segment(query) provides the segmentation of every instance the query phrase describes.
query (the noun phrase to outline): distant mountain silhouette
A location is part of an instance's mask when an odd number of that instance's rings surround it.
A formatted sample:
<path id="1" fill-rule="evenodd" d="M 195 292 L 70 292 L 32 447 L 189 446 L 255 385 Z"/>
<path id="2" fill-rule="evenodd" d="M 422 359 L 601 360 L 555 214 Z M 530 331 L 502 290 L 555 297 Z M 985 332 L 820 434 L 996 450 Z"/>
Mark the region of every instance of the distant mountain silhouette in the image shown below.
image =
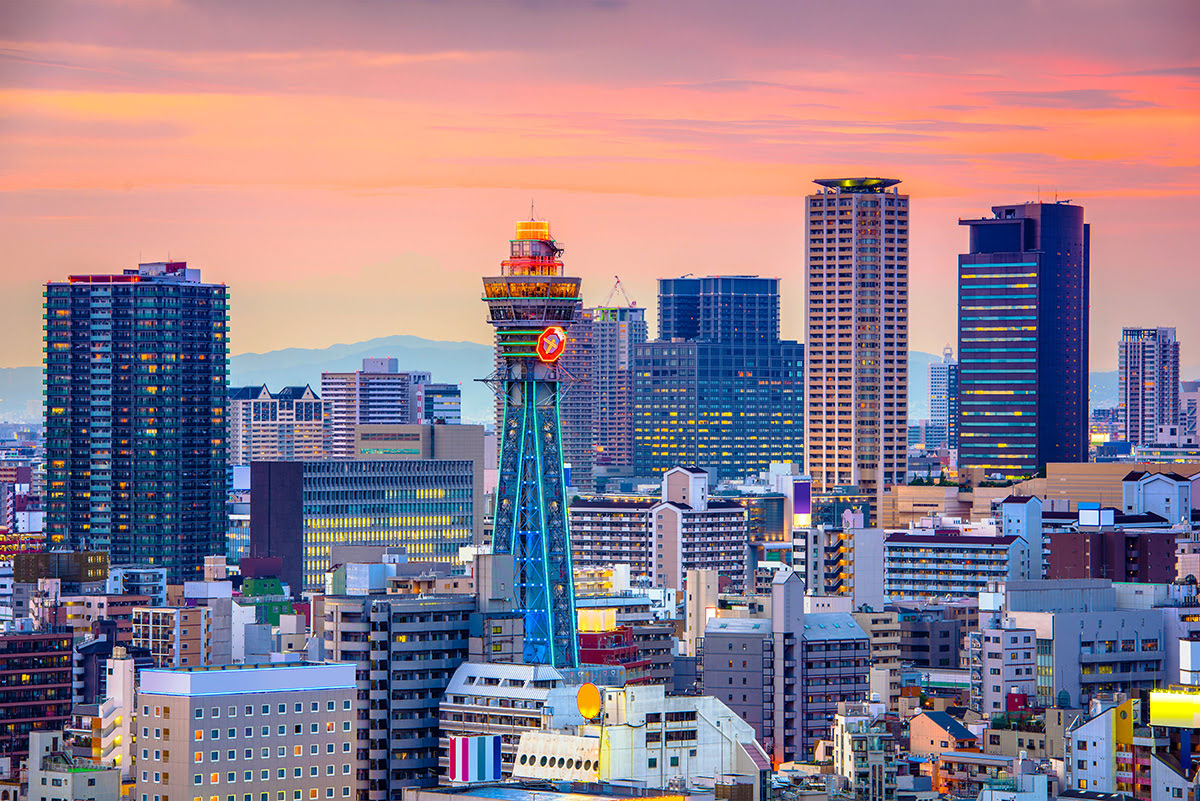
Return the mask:
<path id="1" fill-rule="evenodd" d="M 492 423 L 492 392 L 477 380 L 490 374 L 494 368 L 491 344 L 438 341 L 407 335 L 395 335 L 319 349 L 292 348 L 267 352 L 234 355 L 230 361 L 230 385 L 235 386 L 267 384 L 273 391 L 283 386 L 311 384 L 319 394 L 321 373 L 325 371 L 352 371 L 360 368 L 362 359 L 368 357 L 397 357 L 401 370 L 429 371 L 436 382 L 458 384 L 462 387 L 464 421 Z M 41 366 L 0 368 L 0 420 L 38 421 L 41 417 Z M 941 359 L 940 355 L 916 351 L 909 351 L 909 420 L 927 419 L 929 414 L 929 365 Z M 1117 371 L 1091 373 L 1089 400 L 1090 408 L 1112 407 L 1117 403 Z M 1184 376 L 1200 376 L 1200 366 L 1181 370 Z"/>

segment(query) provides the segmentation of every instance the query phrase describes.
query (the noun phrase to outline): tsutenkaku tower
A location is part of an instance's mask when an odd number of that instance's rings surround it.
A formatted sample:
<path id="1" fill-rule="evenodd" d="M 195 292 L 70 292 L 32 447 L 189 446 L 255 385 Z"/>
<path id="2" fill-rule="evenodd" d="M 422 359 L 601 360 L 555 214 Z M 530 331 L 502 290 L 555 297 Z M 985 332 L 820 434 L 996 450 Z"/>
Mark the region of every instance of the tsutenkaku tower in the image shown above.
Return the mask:
<path id="1" fill-rule="evenodd" d="M 490 381 L 503 401 L 499 467 L 492 551 L 514 556 L 514 607 L 524 615 L 524 662 L 570 668 L 578 666 L 575 602 L 561 440 L 560 401 L 566 372 L 556 364 L 567 347 L 565 332 L 581 307 L 580 278 L 563 276 L 562 249 L 552 238 L 548 221 L 517 222 L 510 258 L 502 262 L 500 275 L 483 277 L 490 324 L 496 328 L 497 370 Z"/>

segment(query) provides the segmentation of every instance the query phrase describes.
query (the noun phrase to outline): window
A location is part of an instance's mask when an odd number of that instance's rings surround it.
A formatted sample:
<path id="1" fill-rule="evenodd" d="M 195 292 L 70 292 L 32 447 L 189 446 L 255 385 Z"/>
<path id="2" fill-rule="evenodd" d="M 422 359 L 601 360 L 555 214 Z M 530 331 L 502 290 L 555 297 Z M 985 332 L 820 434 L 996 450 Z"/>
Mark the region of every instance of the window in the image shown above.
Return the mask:
<path id="1" fill-rule="evenodd" d="M 220 712 L 219 707 L 214 707 L 210 709 L 210 717 L 215 718 L 220 718 Z"/>
<path id="2" fill-rule="evenodd" d="M 237 710 L 235 706 L 230 706 L 227 710 L 227 717 L 236 717 Z"/>
<path id="3" fill-rule="evenodd" d="M 210 731 L 210 739 L 215 740 L 219 740 L 219 729 L 214 729 Z"/>
<path id="4" fill-rule="evenodd" d="M 261 714 L 264 715 L 268 715 L 270 709 L 269 705 L 264 704 L 261 708 Z"/>
<path id="5" fill-rule="evenodd" d="M 648 768 L 657 768 L 657 758 L 652 757 L 648 759 Z"/>
<path id="6" fill-rule="evenodd" d="M 202 774 L 194 774 L 193 781 L 194 785 L 203 785 L 203 778 Z"/>
<path id="7" fill-rule="evenodd" d="M 198 708 L 194 710 L 194 719 L 203 719 L 204 715 L 203 710 L 204 709 Z"/>
<path id="8" fill-rule="evenodd" d="M 349 700 L 344 700 L 343 703 L 343 710 L 350 710 L 351 708 L 351 701 Z"/>

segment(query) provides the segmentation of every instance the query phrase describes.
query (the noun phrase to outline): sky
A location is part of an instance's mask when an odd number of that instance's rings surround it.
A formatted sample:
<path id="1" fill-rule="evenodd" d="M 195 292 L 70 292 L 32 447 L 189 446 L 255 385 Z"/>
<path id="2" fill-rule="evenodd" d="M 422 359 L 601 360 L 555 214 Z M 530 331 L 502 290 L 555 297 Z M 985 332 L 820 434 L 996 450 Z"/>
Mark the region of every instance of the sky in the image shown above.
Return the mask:
<path id="1" fill-rule="evenodd" d="M 748 2 L 491 1 L 486 2 L 142 0 L 0 0 L 0 367 L 41 363 L 41 284 L 73 273 L 116 272 L 142 261 L 183 260 L 231 289 L 233 353 L 328 345 L 394 334 L 489 342 L 478 276 L 498 269 L 516 219 L 549 218 L 571 273 L 584 277 L 585 304 L 603 303 L 617 275 L 637 304 L 654 309 L 656 277 L 737 272 L 783 278 L 783 334 L 803 339 L 804 199 L 815 178 L 871 175 L 899 178 L 911 198 L 910 347 L 935 353 L 955 339 L 956 256 L 967 244 L 959 219 L 986 216 L 991 205 L 1058 198 L 1083 204 L 1092 227 L 1091 369 L 1113 369 L 1122 325 L 1177 325 L 1186 365 L 1200 360 L 1200 3 L 1138 0 Z"/>

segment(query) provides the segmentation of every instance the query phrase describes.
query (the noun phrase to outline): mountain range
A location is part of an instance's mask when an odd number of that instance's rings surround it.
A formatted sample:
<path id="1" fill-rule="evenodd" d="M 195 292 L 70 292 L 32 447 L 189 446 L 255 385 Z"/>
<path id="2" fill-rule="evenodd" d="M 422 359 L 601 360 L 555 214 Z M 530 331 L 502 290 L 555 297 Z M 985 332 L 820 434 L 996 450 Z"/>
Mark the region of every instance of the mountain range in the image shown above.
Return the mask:
<path id="1" fill-rule="evenodd" d="M 478 380 L 493 371 L 493 353 L 491 344 L 431 340 L 409 335 L 394 335 L 319 349 L 292 348 L 261 353 L 238 354 L 230 358 L 230 386 L 266 385 L 273 391 L 283 386 L 309 384 L 319 393 L 321 373 L 327 371 L 352 371 L 358 369 L 364 357 L 395 356 L 403 369 L 430 372 L 435 382 L 460 384 L 462 391 L 464 421 L 490 422 L 492 418 L 492 393 Z M 41 366 L 0 368 L 0 421 L 35 421 L 41 418 Z M 909 351 L 909 419 L 928 419 L 928 367 L 942 356 L 918 351 Z M 1117 404 L 1118 375 L 1116 370 L 1090 373 L 1089 404 L 1091 408 L 1111 407 Z M 1184 375 L 1200 375 L 1200 366 L 1181 370 Z"/>

